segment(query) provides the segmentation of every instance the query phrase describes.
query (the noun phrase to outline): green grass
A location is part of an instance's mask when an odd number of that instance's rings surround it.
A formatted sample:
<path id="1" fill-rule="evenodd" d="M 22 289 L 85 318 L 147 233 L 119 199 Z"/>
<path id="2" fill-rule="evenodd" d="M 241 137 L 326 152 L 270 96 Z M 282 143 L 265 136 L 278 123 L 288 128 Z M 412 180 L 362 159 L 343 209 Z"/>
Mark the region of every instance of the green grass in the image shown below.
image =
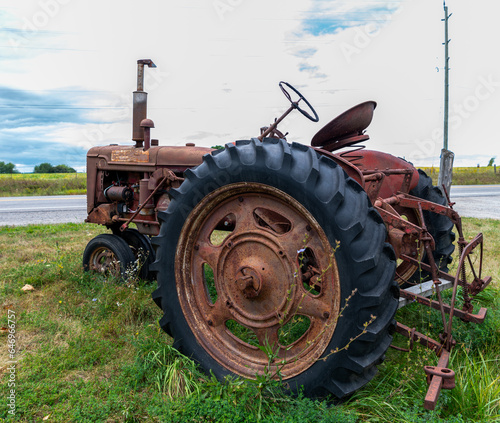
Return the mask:
<path id="1" fill-rule="evenodd" d="M 133 422 L 137 421 L 260 422 L 283 421 L 354 422 L 354 414 L 342 408 L 330 408 L 326 403 L 303 398 L 290 398 L 281 391 L 278 382 L 268 379 L 250 382 L 235 379 L 223 384 L 200 372 L 194 363 L 171 348 L 172 340 L 159 328 L 158 321 L 162 314 L 150 297 L 155 286 L 134 278 L 126 284 L 119 280 L 110 280 L 98 275 L 82 273 L 81 256 L 86 243 L 96 235 L 103 232 L 103 228 L 82 224 L 0 227 L 0 297 L 3 301 L 0 316 L 0 327 L 7 327 L 7 314 L 14 311 L 16 318 L 16 413 L 14 421 L 26 422 L 46 420 L 56 422 Z M 6 398 L 9 360 L 6 335 L 0 335 L 0 397 Z M 3 398 L 0 402 L 0 418 L 9 421 L 7 401 Z M 28 292 L 20 290 L 27 283 L 36 289 Z"/>
<path id="2" fill-rule="evenodd" d="M 86 174 L 80 173 L 66 173 L 62 174 L 0 174 L 0 197 L 21 196 L 79 194 L 86 194 Z"/>
<path id="3" fill-rule="evenodd" d="M 254 422 L 486 422 L 500 421 L 500 295 L 495 283 L 477 298 L 475 305 L 489 307 L 487 319 L 483 325 L 466 324 L 457 319 L 454 323 L 456 344 L 450 367 L 456 371 L 457 388 L 442 392 L 435 412 L 425 411 L 422 406 L 427 387 L 422 366 L 437 364 L 437 359 L 430 351 L 418 346 L 409 354 L 390 349 L 376 377 L 347 401 L 337 406 L 301 397 L 291 398 L 282 393 L 277 382 L 263 376 L 254 381 L 231 379 L 224 384 L 201 372 L 193 362 L 172 348 L 172 339 L 159 328 L 158 321 L 162 314 L 150 298 L 155 286 L 135 278 L 127 283 L 81 272 L 81 256 L 87 242 L 104 230 L 100 227 L 82 224 L 0 227 L 0 327 L 7 327 L 7 314 L 14 310 L 16 317 L 16 419 L 9 419 L 7 401 L 8 363 L 7 334 L 0 335 L 0 420 L 26 422 L 47 420 L 53 422 Z M 500 242 L 498 238 L 500 220 L 463 219 L 468 239 L 480 229 L 485 235 L 485 273 L 499 280 Z M 439 313 L 412 305 L 399 311 L 397 317 L 406 324 L 434 337 L 439 335 Z M 406 348 L 409 341 L 397 334 L 393 343 Z M 20 289 L 29 283 L 36 289 L 27 293 Z"/>

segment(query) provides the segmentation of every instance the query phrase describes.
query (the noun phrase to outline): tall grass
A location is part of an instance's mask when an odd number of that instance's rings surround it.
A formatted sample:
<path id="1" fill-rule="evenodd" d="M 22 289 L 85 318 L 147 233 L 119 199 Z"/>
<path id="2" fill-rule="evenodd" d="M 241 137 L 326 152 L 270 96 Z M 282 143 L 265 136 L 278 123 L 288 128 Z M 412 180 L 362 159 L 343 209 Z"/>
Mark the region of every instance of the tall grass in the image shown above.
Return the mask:
<path id="1" fill-rule="evenodd" d="M 497 348 L 495 353 L 492 351 L 487 354 L 489 358 L 485 358 L 484 354 L 480 350 L 474 351 L 465 351 L 465 359 L 454 367 L 456 374 L 456 388 L 451 392 L 449 404 L 449 409 L 450 413 L 462 415 L 476 421 L 500 421 L 500 357 L 498 354 L 499 350 Z M 453 365 L 455 360 L 451 360 Z"/>

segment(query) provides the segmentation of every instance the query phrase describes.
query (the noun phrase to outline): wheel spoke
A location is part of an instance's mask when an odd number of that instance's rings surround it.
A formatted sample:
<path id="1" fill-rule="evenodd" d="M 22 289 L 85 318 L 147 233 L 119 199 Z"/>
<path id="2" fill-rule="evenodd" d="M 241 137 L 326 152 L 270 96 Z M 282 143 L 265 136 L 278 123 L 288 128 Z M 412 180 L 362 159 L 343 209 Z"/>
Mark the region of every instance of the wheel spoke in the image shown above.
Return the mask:
<path id="1" fill-rule="evenodd" d="M 293 225 L 291 230 L 285 234 L 280 237 L 282 243 L 289 257 L 294 258 L 298 256 L 299 252 L 306 247 L 315 248 L 313 247 L 322 248 L 321 244 L 313 232 L 308 229 L 307 225 L 302 222 L 296 221 Z"/>
<path id="2" fill-rule="evenodd" d="M 329 318 L 331 311 L 331 305 L 326 294 L 318 297 L 314 297 L 306 293 L 302 293 L 302 299 L 298 301 L 297 307 L 295 310 L 296 314 L 305 315 L 311 319 L 320 319 L 325 320 Z"/>
<path id="3" fill-rule="evenodd" d="M 207 322 L 209 326 L 213 327 L 216 331 L 220 331 L 225 328 L 226 321 L 232 318 L 229 308 L 228 304 L 225 303 L 223 299 L 219 298 L 212 307 L 207 304 L 204 308 L 204 313 Z"/>
<path id="4" fill-rule="evenodd" d="M 280 327 L 279 325 L 274 325 L 266 328 L 253 328 L 254 331 L 259 341 L 260 345 L 267 348 L 269 346 L 274 353 L 279 347 L 278 335 L 278 331 Z"/>
<path id="5" fill-rule="evenodd" d="M 214 246 L 208 242 L 200 242 L 195 246 L 196 256 L 194 257 L 199 256 L 202 260 L 202 261 L 207 263 L 214 271 L 217 267 L 218 260 L 221 248 L 217 246 Z"/>
<path id="6" fill-rule="evenodd" d="M 245 200 L 239 202 L 238 206 L 233 212 L 236 218 L 236 224 L 235 228 L 234 233 L 245 233 L 253 230 L 256 228 L 256 224 L 255 220 L 253 216 L 253 212 L 257 205 L 253 201 Z"/>

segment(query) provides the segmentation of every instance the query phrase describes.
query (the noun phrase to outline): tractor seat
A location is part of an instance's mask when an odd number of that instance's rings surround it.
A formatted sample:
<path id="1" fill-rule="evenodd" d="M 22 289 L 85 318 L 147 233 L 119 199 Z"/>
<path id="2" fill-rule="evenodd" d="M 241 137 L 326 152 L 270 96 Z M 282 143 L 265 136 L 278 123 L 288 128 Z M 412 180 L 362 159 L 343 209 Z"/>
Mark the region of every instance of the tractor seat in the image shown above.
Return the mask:
<path id="1" fill-rule="evenodd" d="M 333 151 L 369 139 L 369 135 L 364 135 L 363 131 L 368 127 L 371 122 L 377 103 L 373 101 L 368 101 L 357 105 L 346 111 L 331 121 L 315 134 L 311 141 L 311 145 L 315 147 L 320 147 L 329 151 Z"/>

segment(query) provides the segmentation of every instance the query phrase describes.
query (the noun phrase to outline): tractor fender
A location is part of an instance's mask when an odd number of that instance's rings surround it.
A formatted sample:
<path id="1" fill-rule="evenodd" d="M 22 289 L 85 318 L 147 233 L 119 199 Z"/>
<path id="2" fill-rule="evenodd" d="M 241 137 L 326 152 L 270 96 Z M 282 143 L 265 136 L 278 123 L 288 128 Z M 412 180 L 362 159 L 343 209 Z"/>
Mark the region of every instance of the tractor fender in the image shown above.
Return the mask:
<path id="1" fill-rule="evenodd" d="M 382 182 L 378 196 L 383 198 L 387 198 L 392 196 L 399 191 L 407 193 L 418 185 L 419 175 L 418 171 L 410 162 L 387 153 L 364 149 L 341 154 L 341 158 L 349 162 L 350 165 L 356 167 L 364 176 L 375 173 L 383 173 L 385 176 Z M 411 179 L 408 184 L 405 184 L 405 172 L 411 171 Z"/>

